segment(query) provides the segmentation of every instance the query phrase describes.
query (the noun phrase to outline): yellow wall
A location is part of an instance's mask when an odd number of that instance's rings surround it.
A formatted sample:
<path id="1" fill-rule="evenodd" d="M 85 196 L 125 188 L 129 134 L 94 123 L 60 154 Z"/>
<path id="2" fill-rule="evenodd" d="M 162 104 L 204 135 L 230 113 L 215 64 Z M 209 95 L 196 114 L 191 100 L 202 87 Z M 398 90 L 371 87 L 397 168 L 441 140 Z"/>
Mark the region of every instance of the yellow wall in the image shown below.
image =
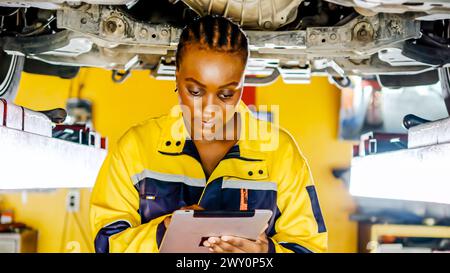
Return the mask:
<path id="1" fill-rule="evenodd" d="M 349 164 L 351 144 L 336 141 L 339 94 L 338 90 L 327 83 L 326 78 L 315 78 L 311 85 L 284 85 L 281 80 L 270 86 L 257 89 L 257 104 L 280 104 L 280 123 L 292 133 L 310 162 L 317 186 L 329 232 L 330 252 L 356 252 L 356 225 L 348 220 L 348 215 L 353 207 L 351 200 L 341 182 L 333 178 L 331 171 L 333 167 L 345 167 Z M 133 124 L 150 116 L 157 116 L 168 112 L 171 106 L 178 102 L 173 82 L 153 80 L 145 71 L 134 72 L 124 84 L 115 84 L 110 80 L 111 72 L 98 69 L 84 69 L 77 79 L 71 81 L 51 77 L 32 75 L 24 73 L 16 103 L 35 110 L 41 110 L 58 107 L 64 107 L 67 98 L 75 95 L 79 83 L 85 83 L 80 96 L 93 102 L 94 127 L 103 135 L 108 136 L 111 147 L 124 131 Z M 25 197 L 20 193 L 4 194 L 0 208 L 13 208 L 16 214 L 16 220 L 27 224 L 39 230 L 38 252 L 93 251 L 91 234 L 88 229 L 88 204 L 91 190 L 85 189 L 81 191 L 81 211 L 75 215 L 65 213 L 65 198 L 68 190 L 61 189 L 44 193 L 27 193 Z M 64 236 L 63 228 L 65 221 L 67 228 Z M 81 223 L 81 230 L 76 223 Z M 63 235 L 66 239 L 62 243 Z"/>

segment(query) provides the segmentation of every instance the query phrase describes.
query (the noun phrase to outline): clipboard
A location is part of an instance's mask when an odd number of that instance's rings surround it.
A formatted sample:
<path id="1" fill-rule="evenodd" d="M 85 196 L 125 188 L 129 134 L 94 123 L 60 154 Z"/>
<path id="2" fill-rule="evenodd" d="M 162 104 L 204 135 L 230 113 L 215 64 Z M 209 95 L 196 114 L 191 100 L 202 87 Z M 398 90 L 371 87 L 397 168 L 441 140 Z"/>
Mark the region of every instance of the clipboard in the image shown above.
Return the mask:
<path id="1" fill-rule="evenodd" d="M 272 215 L 272 210 L 225 211 L 186 210 L 178 210 L 173 213 L 171 221 L 162 240 L 159 250 L 160 253 L 210 253 L 207 247 L 203 246 L 203 242 L 210 237 L 218 237 L 228 235 L 240 237 L 252 240 L 256 240 L 262 232 Z"/>

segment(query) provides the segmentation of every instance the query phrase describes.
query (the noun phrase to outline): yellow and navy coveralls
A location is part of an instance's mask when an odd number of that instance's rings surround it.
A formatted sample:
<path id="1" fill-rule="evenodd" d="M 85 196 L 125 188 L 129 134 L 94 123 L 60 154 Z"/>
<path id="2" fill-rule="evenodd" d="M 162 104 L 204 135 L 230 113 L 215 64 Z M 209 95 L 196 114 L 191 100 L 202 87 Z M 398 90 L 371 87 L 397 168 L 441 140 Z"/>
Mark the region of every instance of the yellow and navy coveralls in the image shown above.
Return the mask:
<path id="1" fill-rule="evenodd" d="M 273 213 L 266 233 L 269 239 L 269 252 L 324 252 L 327 248 L 327 232 L 309 166 L 291 135 L 279 127 L 269 130 L 257 137 L 249 137 L 255 128 L 269 128 L 268 123 L 254 117 L 242 100 L 238 106 L 238 112 L 241 117 L 241 133 L 239 141 L 230 149 L 214 170 L 210 177 L 206 178 L 198 152 L 185 127 L 181 111 L 176 111 L 172 114 L 149 119 L 129 129 L 118 142 L 116 148 L 109 153 L 101 169 L 92 193 L 90 208 L 90 219 L 96 251 L 101 253 L 116 252 L 158 252 L 166 229 L 163 220 L 181 207 L 196 204 L 208 210 L 270 209 Z"/>

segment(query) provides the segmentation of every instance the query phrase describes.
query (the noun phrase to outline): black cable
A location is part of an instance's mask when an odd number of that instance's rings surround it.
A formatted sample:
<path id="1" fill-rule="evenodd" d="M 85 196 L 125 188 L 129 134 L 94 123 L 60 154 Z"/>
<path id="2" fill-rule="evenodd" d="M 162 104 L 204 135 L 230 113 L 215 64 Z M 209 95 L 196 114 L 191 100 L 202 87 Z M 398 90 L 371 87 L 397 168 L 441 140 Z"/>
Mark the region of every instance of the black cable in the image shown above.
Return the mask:
<path id="1" fill-rule="evenodd" d="M 39 27 L 34 29 L 35 30 L 30 31 L 26 33 L 21 33 L 17 35 L 20 37 L 25 37 L 35 35 L 40 33 L 45 30 L 46 27 L 50 25 L 56 18 L 54 16 L 50 18 L 46 23 Z"/>

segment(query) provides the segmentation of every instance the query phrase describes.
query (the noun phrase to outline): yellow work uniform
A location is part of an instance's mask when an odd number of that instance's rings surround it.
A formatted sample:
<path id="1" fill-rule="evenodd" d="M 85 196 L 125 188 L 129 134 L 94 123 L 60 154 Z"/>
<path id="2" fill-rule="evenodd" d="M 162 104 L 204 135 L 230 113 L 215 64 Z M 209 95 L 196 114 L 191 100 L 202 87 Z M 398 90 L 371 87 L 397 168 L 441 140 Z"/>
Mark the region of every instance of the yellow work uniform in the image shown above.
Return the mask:
<path id="1" fill-rule="evenodd" d="M 327 233 L 309 166 L 291 135 L 279 127 L 274 127 L 254 136 L 255 128 L 270 128 L 270 123 L 260 120 L 253 116 L 245 104 L 241 101 L 238 106 L 238 113 L 241 117 L 240 128 L 240 139 L 228 152 L 220 162 L 209 177 L 205 176 L 197 149 L 187 133 L 180 110 L 171 114 L 149 119 L 129 129 L 118 142 L 116 148 L 109 153 L 103 165 L 92 193 L 90 208 L 90 220 L 96 252 L 158 252 L 160 244 L 165 233 L 164 219 L 182 206 L 197 204 L 208 210 L 270 209 L 273 213 L 266 233 L 269 239 L 269 252 L 324 252 L 327 248 Z"/>

